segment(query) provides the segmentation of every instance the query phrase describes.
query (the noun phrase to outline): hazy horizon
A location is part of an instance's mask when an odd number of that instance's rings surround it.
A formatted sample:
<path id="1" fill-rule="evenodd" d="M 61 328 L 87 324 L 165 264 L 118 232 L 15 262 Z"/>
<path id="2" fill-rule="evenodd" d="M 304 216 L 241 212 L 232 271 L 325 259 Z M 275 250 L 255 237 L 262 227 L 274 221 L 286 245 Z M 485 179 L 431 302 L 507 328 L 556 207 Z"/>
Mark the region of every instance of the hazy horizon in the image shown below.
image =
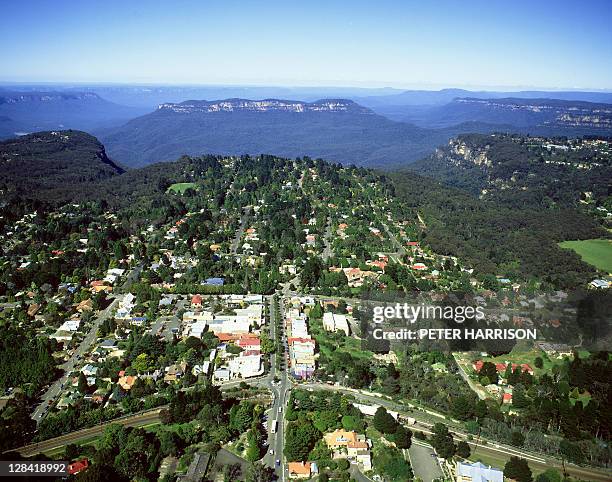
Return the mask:
<path id="1" fill-rule="evenodd" d="M 398 93 L 406 91 L 419 91 L 436 92 L 448 90 L 459 90 L 489 92 L 516 92 L 531 91 L 554 92 L 587 92 L 612 93 L 612 87 L 606 88 L 557 87 L 530 85 L 495 85 L 491 86 L 475 85 L 426 85 L 408 84 L 404 85 L 394 84 L 368 85 L 354 84 L 326 84 L 322 85 L 306 84 L 257 83 L 225 82 L 208 83 L 152 82 L 106 81 L 51 81 L 15 80 L 15 81 L 0 79 L 0 87 L 43 87 L 48 86 L 53 87 L 72 88 L 81 86 L 86 87 L 125 87 L 178 88 L 211 88 L 228 87 L 237 88 L 302 89 L 322 90 L 343 89 L 382 91 L 388 90 L 392 93 Z"/>
<path id="2" fill-rule="evenodd" d="M 467 4 L 446 1 L 434 5 L 386 0 L 374 6 L 367 2 L 336 2 L 332 5 L 315 2 L 304 5 L 275 2 L 186 2 L 174 3 L 135 1 L 128 4 L 119 1 L 93 2 L 27 0 L 8 3 L 1 8 L 0 35 L 1 81 L 8 83 L 44 83 L 150 85 L 223 85 L 325 88 L 392 88 L 406 90 L 439 90 L 443 88 L 461 88 L 471 90 L 574 90 L 607 91 L 612 89 L 612 64 L 609 60 L 612 31 L 605 20 L 612 12 L 609 2 L 593 0 L 579 4 L 571 1 L 515 2 L 509 5 L 478 1 Z"/>

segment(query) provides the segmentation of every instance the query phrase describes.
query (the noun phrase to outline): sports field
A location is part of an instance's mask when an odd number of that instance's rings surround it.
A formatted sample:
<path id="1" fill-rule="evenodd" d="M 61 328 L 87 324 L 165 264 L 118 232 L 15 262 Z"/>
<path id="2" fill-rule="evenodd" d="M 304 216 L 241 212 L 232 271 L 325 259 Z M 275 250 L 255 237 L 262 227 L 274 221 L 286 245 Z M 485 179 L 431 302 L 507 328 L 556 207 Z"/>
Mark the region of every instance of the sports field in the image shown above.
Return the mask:
<path id="1" fill-rule="evenodd" d="M 609 273 L 612 272 L 612 240 L 606 239 L 589 239 L 591 240 L 571 241 L 566 241 L 558 244 L 563 248 L 573 249 L 576 253 L 580 255 L 583 260 L 601 270 Z"/>

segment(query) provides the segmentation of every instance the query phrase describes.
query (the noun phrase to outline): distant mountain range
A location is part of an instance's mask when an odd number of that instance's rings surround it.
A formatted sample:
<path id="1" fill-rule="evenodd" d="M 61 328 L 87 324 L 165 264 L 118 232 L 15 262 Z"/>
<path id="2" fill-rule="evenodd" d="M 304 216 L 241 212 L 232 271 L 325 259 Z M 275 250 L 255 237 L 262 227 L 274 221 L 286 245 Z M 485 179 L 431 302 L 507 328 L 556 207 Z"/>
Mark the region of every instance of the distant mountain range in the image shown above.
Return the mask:
<path id="1" fill-rule="evenodd" d="M 551 135 L 558 134 L 579 135 L 584 133 L 612 135 L 612 93 L 598 92 L 543 92 L 539 91 L 511 92 L 474 92 L 457 89 L 448 89 L 441 91 L 408 91 L 401 94 L 386 96 L 373 96 L 357 100 L 363 105 L 393 120 L 412 123 L 422 127 L 435 128 L 446 127 L 467 122 L 478 122 L 508 126 L 537 133 Z"/>
<path id="2" fill-rule="evenodd" d="M 93 92 L 57 92 L 29 91 L 23 92 L 0 90 L 0 138 L 12 137 L 17 133 L 71 128 L 85 130 L 89 130 L 121 124 L 134 117 L 146 113 L 146 109 L 122 106 L 103 99 Z"/>
<path id="3" fill-rule="evenodd" d="M 184 154 L 195 155 L 206 153 L 239 155 L 265 153 L 288 157 L 304 156 L 319 157 L 338 162 L 380 167 L 391 167 L 418 160 L 457 133 L 477 131 L 491 132 L 485 125 L 466 124 L 445 129 L 425 129 L 409 124 L 392 121 L 350 100 L 342 99 L 327 99 L 308 103 L 290 100 L 268 99 L 256 101 L 244 99 L 227 99 L 215 101 L 191 101 L 163 104 L 154 112 L 132 120 L 121 127 L 98 131 L 99 137 L 107 148 L 110 156 L 124 164 L 133 167 L 176 158 Z"/>
<path id="4" fill-rule="evenodd" d="M 81 86 L 81 90 L 68 87 L 55 91 L 35 90 L 34 86 L 18 90 L 0 87 L 0 139 L 32 132 L 72 128 L 96 134 L 105 144 L 111 157 L 124 165 L 132 167 L 175 158 L 181 155 L 267 153 L 288 157 L 303 156 L 320 157 L 339 162 L 376 167 L 392 168 L 423 158 L 457 134 L 468 133 L 512 132 L 545 135 L 612 135 L 612 92 L 490 92 L 455 89 L 395 92 L 391 89 L 294 88 L 222 86 L 199 87 Z M 204 92 L 253 93 L 290 91 L 300 96 L 296 100 L 237 98 L 211 101 L 201 100 L 166 101 Z M 330 94 L 329 98 L 312 101 L 303 99 L 317 93 Z M 153 111 L 143 106 L 154 100 L 163 100 Z M 330 96 L 337 91 L 343 91 L 355 100 Z M 107 94 L 112 99 L 141 106 L 130 107 L 106 100 Z M 377 95 L 362 96 L 365 92 Z"/>
<path id="5" fill-rule="evenodd" d="M 530 99 L 508 98 L 494 99 L 458 98 L 447 104 L 426 109 L 405 111 L 404 120 L 422 126 L 437 128 L 447 127 L 469 121 L 508 126 L 512 126 L 516 131 L 552 135 L 574 135 L 589 134 L 612 135 L 612 104 L 593 103 L 582 101 L 569 101 L 553 99 Z"/>
<path id="6" fill-rule="evenodd" d="M 598 103 L 612 103 L 612 92 L 568 91 L 543 91 L 539 90 L 527 91 L 477 91 L 461 89 L 444 89 L 440 90 L 407 90 L 400 93 L 395 93 L 388 95 L 372 95 L 365 97 L 350 97 L 354 100 L 373 109 L 382 106 L 423 106 L 444 105 L 458 98 L 498 99 L 503 98 L 542 99 L 553 99 L 573 101 L 582 101 Z"/>

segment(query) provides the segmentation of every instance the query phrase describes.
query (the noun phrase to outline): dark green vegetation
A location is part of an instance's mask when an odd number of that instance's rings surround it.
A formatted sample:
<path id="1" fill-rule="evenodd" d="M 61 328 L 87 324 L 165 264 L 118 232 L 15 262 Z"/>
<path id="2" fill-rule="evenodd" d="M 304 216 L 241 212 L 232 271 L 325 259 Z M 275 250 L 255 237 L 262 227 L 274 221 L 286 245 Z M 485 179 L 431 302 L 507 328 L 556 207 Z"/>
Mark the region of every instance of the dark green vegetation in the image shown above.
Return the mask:
<path id="1" fill-rule="evenodd" d="M 425 222 L 423 237 L 437 253 L 457 255 L 482 271 L 509 277 L 536 278 L 555 286 L 569 287 L 588 282 L 595 276 L 595 270 L 570 251 L 561 249 L 556 243 L 569 239 L 587 239 L 609 236 L 595 214 L 595 207 L 605 203 L 609 195 L 609 181 L 612 175 L 609 156 L 586 149 L 550 153 L 540 145 L 547 141 L 521 137 L 468 135 L 460 137 L 431 157 L 417 163 L 412 167 L 419 175 L 407 172 L 393 176 L 398 194 L 408 208 L 420 213 Z M 585 192 L 589 193 L 588 204 L 579 203 L 585 198 Z M 420 176 L 431 176 L 445 185 Z M 578 168 L 579 164 L 592 166 L 588 169 Z"/>
<path id="2" fill-rule="evenodd" d="M 289 157 L 303 156 L 320 157 L 333 161 L 368 166 L 396 166 L 419 159 L 457 133 L 472 131 L 470 126 L 460 126 L 442 130 L 423 129 L 413 125 L 391 121 L 347 100 L 327 100 L 305 105 L 324 105 L 329 102 L 339 102 L 346 106 L 346 110 L 319 109 L 299 111 L 270 108 L 255 111 L 240 106 L 248 101 L 237 99 L 215 101 L 215 105 L 231 103 L 235 105 L 231 111 L 210 111 L 206 101 L 190 101 L 179 104 L 168 104 L 154 112 L 132 120 L 123 126 L 100 132 L 100 138 L 107 148 L 110 156 L 129 166 L 141 166 L 149 163 L 174 159 L 184 154 L 199 155 L 206 153 L 233 155 L 265 153 Z M 294 101 L 272 101 L 290 103 Z"/>
<path id="3" fill-rule="evenodd" d="M 56 363 L 52 355 L 55 348 L 55 340 L 36 337 L 33 330 L 25 330 L 5 325 L 0 327 L 0 389 L 5 389 L 11 387 L 24 387 L 27 394 L 31 396 L 37 393 L 41 387 L 55 379 L 55 367 Z M 27 320 L 26 312 L 22 312 L 21 320 Z"/>
<path id="4" fill-rule="evenodd" d="M 467 399 L 463 396 L 455 397 L 452 402 L 451 412 L 455 418 L 465 421 L 466 428 L 475 435 L 479 434 L 509 444 L 561 457 L 574 463 L 605 464 L 610 456 L 609 448 L 602 442 L 610 440 L 612 432 L 609 400 L 612 363 L 607 352 L 593 354 L 587 358 L 580 358 L 576 353 L 572 360 L 565 359 L 562 364 L 553 368 L 550 374 L 546 373 L 539 377 L 510 370 L 505 374 L 508 384 L 513 386 L 512 410 L 517 412 L 516 416 L 505 413 L 501 410 L 498 401 L 476 401 Z M 591 399 L 584 403 L 579 394 L 586 392 L 591 395 Z"/>
<path id="5" fill-rule="evenodd" d="M 44 201 L 60 200 L 66 202 L 72 199 L 77 190 L 87 190 L 88 184 L 120 174 L 125 171 L 107 157 L 103 146 L 91 135 L 78 131 L 62 131 L 58 132 L 43 132 L 25 136 L 12 140 L 0 142 L 0 192 L 4 200 L 13 196 L 22 196 Z"/>
<path id="6" fill-rule="evenodd" d="M 612 177 L 612 155 L 607 148 L 588 138 L 573 140 L 498 134 L 494 135 L 469 134 L 459 136 L 434 154 L 409 166 L 411 170 L 482 197 L 503 202 L 511 206 L 555 207 L 574 206 L 578 201 L 586 199 L 601 203 L 610 195 L 610 181 Z"/>

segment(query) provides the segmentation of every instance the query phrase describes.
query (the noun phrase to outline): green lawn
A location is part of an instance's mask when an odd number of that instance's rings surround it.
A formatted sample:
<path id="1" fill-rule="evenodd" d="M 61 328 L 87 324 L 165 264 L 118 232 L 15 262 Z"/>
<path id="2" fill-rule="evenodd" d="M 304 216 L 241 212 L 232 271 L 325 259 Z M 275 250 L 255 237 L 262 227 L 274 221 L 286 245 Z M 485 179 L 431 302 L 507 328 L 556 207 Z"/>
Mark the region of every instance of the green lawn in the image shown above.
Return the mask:
<path id="1" fill-rule="evenodd" d="M 184 192 L 188 189 L 196 189 L 197 185 L 194 183 L 176 183 L 172 185 L 168 188 L 168 192 L 172 192 L 180 194 L 184 194 Z"/>
<path id="2" fill-rule="evenodd" d="M 343 334 L 334 334 L 324 331 L 321 319 L 311 318 L 309 321 L 309 330 L 311 335 L 315 340 L 321 353 L 329 357 L 333 351 L 346 352 L 356 358 L 372 359 L 373 352 L 362 349 L 362 344 L 361 340 L 351 337 L 347 337 Z"/>
<path id="3" fill-rule="evenodd" d="M 605 272 L 612 272 L 612 240 L 606 239 L 589 239 L 591 240 L 573 241 L 566 241 L 558 244 L 563 248 L 572 249 L 586 262 Z"/>

